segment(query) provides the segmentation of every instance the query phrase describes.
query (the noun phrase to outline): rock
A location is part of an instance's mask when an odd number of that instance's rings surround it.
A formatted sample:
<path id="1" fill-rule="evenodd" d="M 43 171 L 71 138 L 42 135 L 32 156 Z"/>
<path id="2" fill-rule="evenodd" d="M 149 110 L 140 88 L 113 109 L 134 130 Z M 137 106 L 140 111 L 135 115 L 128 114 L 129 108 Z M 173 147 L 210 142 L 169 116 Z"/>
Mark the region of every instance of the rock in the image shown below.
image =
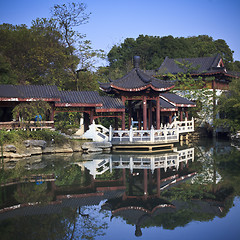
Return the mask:
<path id="1" fill-rule="evenodd" d="M 83 151 L 88 152 L 96 152 L 109 151 L 111 148 L 112 144 L 109 142 L 85 142 L 82 146 Z"/>
<path id="2" fill-rule="evenodd" d="M 45 148 L 47 143 L 45 142 L 47 141 L 41 140 L 26 140 L 23 142 L 27 148 L 31 146 L 36 147 L 41 147 L 43 149 Z"/>
<path id="3" fill-rule="evenodd" d="M 45 147 L 43 150 L 42 148 L 42 153 L 45 154 L 51 154 L 55 153 L 55 147 L 53 146 L 49 146 Z"/>
<path id="4" fill-rule="evenodd" d="M 82 152 L 82 142 L 75 140 L 76 141 L 72 140 L 74 141 L 70 141 L 71 148 L 72 148 L 74 152 Z"/>
<path id="5" fill-rule="evenodd" d="M 4 152 L 3 155 L 4 158 L 24 158 L 32 156 L 30 155 L 32 154 L 27 153 L 21 154 L 9 152 Z"/>
<path id="6" fill-rule="evenodd" d="M 8 145 L 4 146 L 4 151 L 7 152 L 12 152 L 16 153 L 16 147 L 13 145 Z"/>
<path id="7" fill-rule="evenodd" d="M 29 147 L 31 148 L 27 148 L 26 153 L 28 153 L 32 155 L 37 155 L 42 154 L 42 148 L 40 147 Z"/>
<path id="8" fill-rule="evenodd" d="M 91 153 L 96 152 L 101 152 L 104 150 L 101 148 L 89 148 L 87 151 Z"/>
<path id="9" fill-rule="evenodd" d="M 67 143 L 61 146 L 55 146 L 55 153 L 73 153 L 73 148 L 72 150 L 71 146 Z"/>
<path id="10" fill-rule="evenodd" d="M 112 146 L 113 145 L 109 142 L 95 142 L 95 146 L 96 146 L 103 149 L 111 148 Z"/>

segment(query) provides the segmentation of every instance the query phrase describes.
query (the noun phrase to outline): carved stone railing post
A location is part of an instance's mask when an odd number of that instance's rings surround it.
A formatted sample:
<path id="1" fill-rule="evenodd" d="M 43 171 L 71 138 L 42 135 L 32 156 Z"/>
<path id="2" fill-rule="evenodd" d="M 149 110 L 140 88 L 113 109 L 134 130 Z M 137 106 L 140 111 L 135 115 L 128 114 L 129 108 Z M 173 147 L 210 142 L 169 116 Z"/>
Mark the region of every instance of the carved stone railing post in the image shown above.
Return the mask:
<path id="1" fill-rule="evenodd" d="M 132 142 L 133 140 L 133 129 L 131 124 L 129 132 L 129 141 Z"/>
<path id="2" fill-rule="evenodd" d="M 153 126 L 151 128 L 150 136 L 150 140 L 151 142 L 155 142 L 154 134 L 155 134 Z"/>
<path id="3" fill-rule="evenodd" d="M 110 124 L 109 131 L 109 141 L 112 141 L 112 126 Z"/>

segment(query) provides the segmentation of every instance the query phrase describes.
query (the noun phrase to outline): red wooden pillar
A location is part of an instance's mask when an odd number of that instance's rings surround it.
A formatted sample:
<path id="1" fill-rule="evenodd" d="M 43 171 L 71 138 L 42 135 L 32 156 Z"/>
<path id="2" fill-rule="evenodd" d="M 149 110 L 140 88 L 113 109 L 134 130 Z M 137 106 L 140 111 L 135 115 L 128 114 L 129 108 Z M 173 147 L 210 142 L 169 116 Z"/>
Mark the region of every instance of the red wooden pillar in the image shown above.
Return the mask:
<path id="1" fill-rule="evenodd" d="M 51 110 L 50 121 L 54 121 L 54 117 L 55 111 L 54 105 L 51 105 Z"/>
<path id="2" fill-rule="evenodd" d="M 160 168 L 157 168 L 157 196 L 160 197 L 160 187 L 161 181 Z"/>
<path id="3" fill-rule="evenodd" d="M 146 96 L 143 96 L 143 130 L 147 130 L 147 101 Z"/>
<path id="4" fill-rule="evenodd" d="M 128 111 L 129 113 L 128 118 L 129 130 L 131 125 L 132 111 L 132 102 L 130 99 L 128 102 Z"/>
<path id="5" fill-rule="evenodd" d="M 141 130 L 141 120 L 142 122 L 141 113 L 141 107 L 140 107 L 137 112 L 138 125 L 138 129 Z"/>
<path id="6" fill-rule="evenodd" d="M 95 109 L 91 109 L 90 112 L 90 124 L 94 123 L 93 122 L 94 110 Z"/>
<path id="7" fill-rule="evenodd" d="M 183 110 L 184 109 L 180 108 L 180 121 L 183 121 Z"/>
<path id="8" fill-rule="evenodd" d="M 125 112 L 126 111 L 122 112 L 122 130 L 125 130 Z M 122 101 L 125 107 L 126 97 L 122 96 Z"/>
<path id="9" fill-rule="evenodd" d="M 188 111 L 186 110 L 185 112 L 185 116 L 188 121 Z"/>
<path id="10" fill-rule="evenodd" d="M 148 193 L 148 180 L 147 175 L 148 177 L 147 169 L 144 169 L 144 197 L 146 200 Z"/>
<path id="11" fill-rule="evenodd" d="M 126 186 L 126 170 L 127 169 L 123 168 L 122 173 L 123 181 L 123 185 Z"/>
<path id="12" fill-rule="evenodd" d="M 151 129 L 152 123 L 152 101 L 149 101 L 148 116 L 148 129 Z"/>
<path id="13" fill-rule="evenodd" d="M 117 131 L 118 129 L 118 117 L 115 117 L 115 121 L 114 125 L 115 125 L 114 127 Z"/>
<path id="14" fill-rule="evenodd" d="M 160 129 L 160 100 L 158 96 L 156 99 L 156 128 L 159 129 Z"/>
<path id="15" fill-rule="evenodd" d="M 122 112 L 122 130 L 125 130 L 125 112 L 126 111 Z"/>
<path id="16" fill-rule="evenodd" d="M 180 164 L 180 170 L 183 170 L 184 166 L 184 163 L 182 161 Z"/>

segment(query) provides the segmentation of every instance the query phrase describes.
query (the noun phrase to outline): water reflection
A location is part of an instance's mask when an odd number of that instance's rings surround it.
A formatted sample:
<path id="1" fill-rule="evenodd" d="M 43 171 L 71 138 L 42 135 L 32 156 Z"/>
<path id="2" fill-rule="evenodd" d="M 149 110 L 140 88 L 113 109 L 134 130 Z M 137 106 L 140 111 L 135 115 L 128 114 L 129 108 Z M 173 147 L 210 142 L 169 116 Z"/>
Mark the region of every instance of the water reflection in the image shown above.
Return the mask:
<path id="1" fill-rule="evenodd" d="M 179 226 L 184 226 L 193 221 L 206 221 L 225 216 L 231 207 L 235 196 L 239 196 L 240 188 L 238 183 L 240 169 L 239 152 L 226 143 L 217 142 L 213 144 L 199 144 L 193 147 L 179 147 L 172 152 L 153 155 L 111 154 L 90 156 L 70 155 L 61 156 L 54 155 L 28 159 L 16 162 L 5 162 L 1 169 L 0 210 L 0 231 L 4 239 L 68 239 L 76 237 L 84 239 L 97 239 L 107 235 L 115 218 L 118 224 L 121 218 L 125 224 L 135 225 L 135 231 L 126 235 L 130 237 L 134 235 L 139 236 L 143 235 L 143 229 L 155 227 L 166 229 L 174 229 Z"/>

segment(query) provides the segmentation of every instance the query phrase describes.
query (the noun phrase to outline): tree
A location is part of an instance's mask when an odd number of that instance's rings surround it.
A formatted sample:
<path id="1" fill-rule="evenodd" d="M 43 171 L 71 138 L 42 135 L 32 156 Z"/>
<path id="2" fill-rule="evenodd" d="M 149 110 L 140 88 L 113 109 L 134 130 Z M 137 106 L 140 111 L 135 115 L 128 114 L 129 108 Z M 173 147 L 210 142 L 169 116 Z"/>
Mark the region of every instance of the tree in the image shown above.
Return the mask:
<path id="1" fill-rule="evenodd" d="M 225 41 L 221 39 L 215 40 L 211 37 L 206 35 L 201 35 L 192 37 L 182 38 L 184 37 L 176 38 L 170 35 L 162 37 L 157 36 L 139 35 L 136 39 L 130 38 L 126 38 L 122 44 L 114 45 L 108 54 L 108 58 L 110 65 L 110 70 L 118 68 L 124 75 L 133 64 L 133 57 L 137 55 L 141 56 L 142 61 L 140 66 L 142 69 L 151 70 L 159 68 L 161 64 L 164 60 L 167 55 L 170 58 L 190 58 L 205 57 L 215 55 L 218 53 L 220 53 L 224 61 L 227 66 L 232 64 L 233 60 L 233 53 Z"/>
<path id="2" fill-rule="evenodd" d="M 229 128 L 231 132 L 235 132 L 240 130 L 240 83 L 239 79 L 234 79 L 229 85 L 230 90 L 229 92 L 225 92 L 221 95 L 219 100 L 218 109 L 220 113 L 220 119 L 216 119 L 215 124 L 217 126 Z"/>
<path id="3" fill-rule="evenodd" d="M 61 31 L 68 48 L 69 48 L 69 51 L 73 53 L 74 49 L 74 38 L 81 38 L 84 36 L 80 34 L 73 30 L 73 28 L 79 26 L 88 22 L 89 17 L 91 13 L 85 13 L 86 7 L 87 6 L 83 3 L 75 3 L 73 2 L 71 3 L 59 5 L 59 4 L 54 5 L 54 6 L 52 10 L 53 19 L 57 21 L 58 27 Z"/>
<path id="4" fill-rule="evenodd" d="M 0 84 L 6 83 L 9 84 L 47 84 L 56 85 L 62 90 L 76 90 L 87 82 L 91 82 L 91 77 L 86 81 L 81 83 L 77 77 L 77 68 L 91 70 L 97 58 L 104 57 L 103 50 L 93 50 L 91 46 L 91 41 L 85 39 L 85 35 L 81 34 L 74 29 L 87 22 L 91 13 L 86 13 L 86 5 L 82 3 L 68 3 L 70 4 L 55 5 L 52 10 L 52 18 L 39 18 L 33 21 L 30 29 L 25 25 L 18 25 L 4 24 L 0 25 Z"/>
<path id="5" fill-rule="evenodd" d="M 36 19 L 30 29 L 25 25 L 15 26 L 8 24 L 4 24 L 0 26 L 0 50 L 2 58 L 7 60 L 4 65 L 1 60 L 1 68 L 5 68 L 5 75 L 1 74 L 1 84 L 5 83 L 12 84 L 53 84 L 57 85 L 61 88 L 64 88 L 66 80 L 70 79 L 69 65 L 77 64 L 76 58 L 72 57 L 65 51 L 65 47 L 61 41 L 61 36 L 56 28 L 56 25 L 51 21 L 44 19 Z M 4 79 L 8 78 L 7 81 Z"/>
<path id="6" fill-rule="evenodd" d="M 86 13 L 86 5 L 83 3 L 75 3 L 73 2 L 71 3 L 59 5 L 59 4 L 53 6 L 52 12 L 53 18 L 57 25 L 60 30 L 63 37 L 64 44 L 66 45 L 66 50 L 70 55 L 78 58 L 78 67 L 82 70 L 92 70 L 96 58 L 103 58 L 106 56 L 102 50 L 93 50 L 91 44 L 91 40 L 84 40 L 85 36 L 73 29 L 87 23 L 91 13 Z M 79 76 L 76 70 L 76 65 L 74 64 L 69 67 L 72 73 L 72 77 L 76 85 L 76 90 L 79 90 Z M 87 78 L 85 82 L 91 82 L 91 78 Z M 81 82 L 81 85 L 84 85 L 84 82 Z"/>
<path id="7" fill-rule="evenodd" d="M 0 80 L 1 84 L 11 84 L 16 83 L 17 79 L 17 77 L 11 70 L 11 65 L 9 61 L 6 57 L 1 54 L 0 55 Z"/>

